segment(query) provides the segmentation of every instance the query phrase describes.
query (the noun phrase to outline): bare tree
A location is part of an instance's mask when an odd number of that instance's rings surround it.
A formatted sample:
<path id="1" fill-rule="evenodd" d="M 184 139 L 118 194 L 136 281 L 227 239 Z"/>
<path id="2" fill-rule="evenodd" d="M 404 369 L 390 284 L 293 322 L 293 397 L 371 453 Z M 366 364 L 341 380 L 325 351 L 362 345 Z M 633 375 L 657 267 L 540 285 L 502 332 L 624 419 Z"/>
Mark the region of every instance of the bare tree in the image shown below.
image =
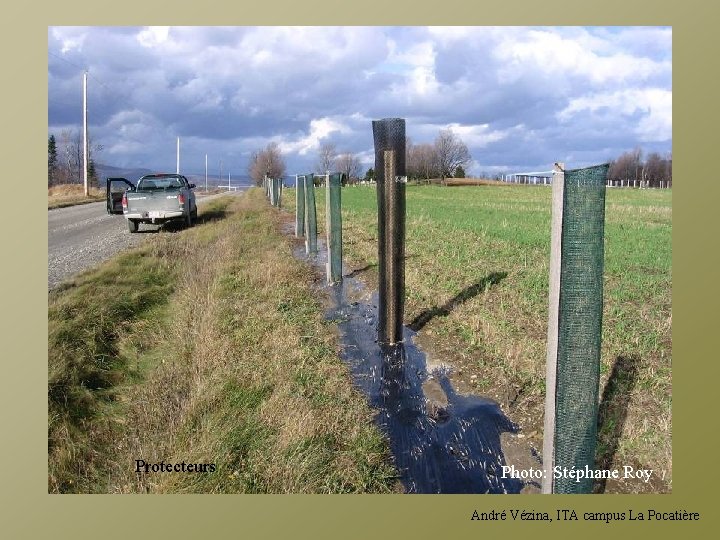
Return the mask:
<path id="1" fill-rule="evenodd" d="M 656 152 L 649 153 L 643 162 L 642 156 L 643 152 L 639 147 L 635 149 L 621 154 L 618 158 L 611 162 L 608 174 L 608 179 L 614 181 L 621 181 L 629 183 L 633 181 L 646 182 L 646 185 L 659 187 L 661 182 L 670 183 L 672 180 L 672 155 L 668 154 L 665 158 Z"/>
<path id="2" fill-rule="evenodd" d="M 257 185 L 260 185 L 266 175 L 271 178 L 281 178 L 285 175 L 286 169 L 286 165 L 278 144 L 275 142 L 270 142 L 264 149 L 254 151 L 251 155 L 248 167 L 248 174 L 254 180 Z"/>
<path id="3" fill-rule="evenodd" d="M 73 148 L 74 144 L 74 139 L 72 130 L 66 129 L 60 133 L 60 152 L 61 156 L 60 160 L 60 183 L 77 183 L 79 180 L 79 171 L 80 167 L 77 159 L 77 155 Z"/>
<path id="4" fill-rule="evenodd" d="M 429 179 L 439 175 L 438 162 L 436 151 L 434 145 L 426 143 L 420 144 L 412 144 L 408 138 L 406 145 L 406 170 L 409 178 L 418 180 L 425 179 Z"/>
<path id="5" fill-rule="evenodd" d="M 610 164 L 609 178 L 614 181 L 628 181 L 635 178 L 637 166 L 637 154 L 634 152 L 625 152 Z"/>
<path id="6" fill-rule="evenodd" d="M 635 180 L 642 181 L 644 178 L 644 166 L 642 152 L 642 148 L 636 147 L 631 154 L 632 157 L 633 175 L 629 180 Z"/>
<path id="7" fill-rule="evenodd" d="M 428 144 L 423 144 L 418 146 L 417 153 L 418 165 L 420 176 L 425 179 L 429 179 L 439 175 L 439 160 L 434 145 Z"/>
<path id="8" fill-rule="evenodd" d="M 324 174 L 332 169 L 335 163 L 337 153 L 335 144 L 331 143 L 323 143 L 319 150 L 319 159 L 316 165 L 316 172 L 319 174 Z"/>
<path id="9" fill-rule="evenodd" d="M 335 166 L 338 171 L 345 174 L 347 181 L 351 182 L 358 179 L 361 171 L 361 165 L 359 159 L 353 154 L 349 152 L 345 152 L 338 156 L 335 161 Z"/>
<path id="10" fill-rule="evenodd" d="M 663 158 L 659 153 L 654 152 L 647 155 L 645 166 L 646 180 L 650 181 L 650 185 L 659 186 L 661 181 L 669 185 L 672 179 L 672 155 L 670 154 Z"/>
<path id="11" fill-rule="evenodd" d="M 666 166 L 665 160 L 658 153 L 654 152 L 647 155 L 644 170 L 645 168 L 645 178 L 653 184 L 665 180 Z"/>
<path id="12" fill-rule="evenodd" d="M 413 144 L 410 138 L 406 136 L 406 172 L 409 179 L 418 180 L 421 176 L 419 162 L 419 146 Z"/>
<path id="13" fill-rule="evenodd" d="M 81 183 L 84 177 L 83 172 L 84 161 L 83 156 L 83 140 L 82 133 L 78 128 L 77 130 L 65 129 L 60 133 L 60 142 L 58 150 L 57 177 L 57 183 Z M 92 139 L 88 138 L 88 162 L 95 162 L 94 156 L 103 150 L 103 146 L 99 144 L 93 144 Z"/>
<path id="14" fill-rule="evenodd" d="M 445 177 L 451 177 L 458 166 L 464 166 L 471 161 L 471 157 L 469 151 L 465 143 L 456 136 L 450 129 L 441 130 L 435 141 L 434 146 L 440 177 L 444 183 Z"/>

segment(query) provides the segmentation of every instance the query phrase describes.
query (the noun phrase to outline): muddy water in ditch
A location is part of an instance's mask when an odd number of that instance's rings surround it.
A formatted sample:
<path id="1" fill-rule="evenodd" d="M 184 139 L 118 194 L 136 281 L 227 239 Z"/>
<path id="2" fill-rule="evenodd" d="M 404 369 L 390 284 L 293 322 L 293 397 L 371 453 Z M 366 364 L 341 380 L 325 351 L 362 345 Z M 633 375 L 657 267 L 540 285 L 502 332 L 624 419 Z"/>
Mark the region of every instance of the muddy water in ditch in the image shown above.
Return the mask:
<path id="1" fill-rule="evenodd" d="M 447 367 L 428 368 L 425 355 L 414 343 L 412 330 L 404 327 L 404 344 L 392 347 L 380 347 L 377 342 L 377 293 L 369 291 L 361 281 L 346 274 L 342 283 L 323 287 L 330 297 L 326 317 L 338 324 L 342 345 L 342 358 L 350 366 L 356 386 L 360 387 L 378 413 L 376 421 L 389 438 L 395 462 L 407 491 L 411 493 L 519 493 L 526 485 L 521 479 L 503 478 L 502 468 L 506 463 L 501 444 L 501 436 L 518 432 L 518 427 L 508 419 L 494 401 L 477 396 L 459 394 L 453 387 Z M 326 257 L 324 242 L 318 241 L 318 256 L 308 258 L 302 246 L 295 248 L 294 255 L 325 270 Z"/>

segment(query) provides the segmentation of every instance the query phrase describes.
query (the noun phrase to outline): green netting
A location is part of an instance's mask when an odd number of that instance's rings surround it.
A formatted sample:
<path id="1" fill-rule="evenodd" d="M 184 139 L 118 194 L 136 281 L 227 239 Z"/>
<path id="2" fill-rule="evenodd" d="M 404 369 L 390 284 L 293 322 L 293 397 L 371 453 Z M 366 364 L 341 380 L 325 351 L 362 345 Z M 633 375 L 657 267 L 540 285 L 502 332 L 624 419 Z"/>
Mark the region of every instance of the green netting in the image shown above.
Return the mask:
<path id="1" fill-rule="evenodd" d="M 605 184 L 609 165 L 566 171 L 564 184 L 558 337 L 555 440 L 554 461 L 556 468 L 579 471 L 593 470 L 596 444 L 603 295 Z M 554 479 L 554 493 L 590 493 L 594 480 L 586 478 L 579 482 L 574 478 L 563 477 Z"/>
<path id="2" fill-rule="evenodd" d="M 329 175 L 326 186 L 327 190 L 326 201 L 326 220 L 328 259 L 328 281 L 332 283 L 338 282 L 342 280 L 342 224 L 341 201 L 341 188 L 345 175 L 342 173 L 334 173 Z"/>
<path id="3" fill-rule="evenodd" d="M 305 183 L 304 176 L 298 176 L 296 179 L 296 221 L 295 232 L 297 237 L 302 237 L 305 233 Z"/>
<path id="4" fill-rule="evenodd" d="M 305 236 L 306 254 L 317 254 L 317 233 L 316 208 L 314 182 L 314 174 L 304 175 L 305 207 Z"/>

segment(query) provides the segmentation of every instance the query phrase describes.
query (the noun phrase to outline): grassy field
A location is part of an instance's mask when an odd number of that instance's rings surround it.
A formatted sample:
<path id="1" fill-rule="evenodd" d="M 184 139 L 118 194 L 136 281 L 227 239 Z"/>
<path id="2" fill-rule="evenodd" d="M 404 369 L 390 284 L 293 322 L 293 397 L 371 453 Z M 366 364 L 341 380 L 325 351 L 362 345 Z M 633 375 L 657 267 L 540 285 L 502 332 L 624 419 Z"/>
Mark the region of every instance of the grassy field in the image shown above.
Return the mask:
<path id="1" fill-rule="evenodd" d="M 55 186 L 48 188 L 48 209 L 57 208 L 100 201 L 105 200 L 106 196 L 105 191 L 95 187 L 89 187 L 90 194 L 87 198 L 84 194 L 83 185 L 77 184 L 65 184 Z"/>
<path id="2" fill-rule="evenodd" d="M 407 185 L 406 303 L 405 323 L 419 330 L 418 341 L 433 357 L 453 364 L 478 392 L 496 398 L 537 448 L 541 447 L 546 349 L 550 205 L 551 190 L 546 187 L 508 186 L 447 187 Z M 605 278 L 601 380 L 600 435 L 597 464 L 601 468 L 632 466 L 654 469 L 654 480 L 648 485 L 607 485 L 607 491 L 641 490 L 670 491 L 672 486 L 671 271 L 672 193 L 667 190 L 608 189 L 606 207 Z M 351 269 L 370 268 L 362 273 L 372 284 L 377 278 L 377 217 L 375 187 L 348 187 L 342 190 L 344 258 Z M 324 226 L 324 189 L 317 189 L 319 230 Z M 283 203 L 290 212 L 294 207 L 294 190 L 285 190 Z"/>
<path id="3" fill-rule="evenodd" d="M 399 489 L 386 441 L 374 425 L 365 398 L 354 389 L 346 366 L 339 360 L 333 326 L 324 320 L 317 295 L 311 292 L 312 270 L 292 257 L 290 242 L 279 233 L 279 213 L 269 207 L 258 189 L 238 198 L 221 198 L 201 208 L 198 224 L 190 230 L 157 233 L 136 249 L 127 252 L 49 293 L 48 484 L 49 492 L 174 492 L 265 492 L 280 493 L 389 492 Z M 136 459 L 150 463 L 215 464 L 215 473 L 134 473 Z"/>

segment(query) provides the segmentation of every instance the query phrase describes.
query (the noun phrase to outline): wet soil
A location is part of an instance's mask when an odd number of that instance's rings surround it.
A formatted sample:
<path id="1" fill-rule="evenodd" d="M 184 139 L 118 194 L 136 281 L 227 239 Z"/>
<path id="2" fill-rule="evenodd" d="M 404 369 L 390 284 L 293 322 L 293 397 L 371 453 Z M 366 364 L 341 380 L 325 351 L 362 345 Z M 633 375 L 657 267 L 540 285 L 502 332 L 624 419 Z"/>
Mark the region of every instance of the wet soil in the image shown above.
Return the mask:
<path id="1" fill-rule="evenodd" d="M 406 491 L 410 493 L 537 493 L 540 489 L 539 483 L 503 476 L 503 466 L 514 465 L 519 471 L 542 466 L 538 454 L 518 426 L 507 417 L 496 400 L 474 394 L 472 385 L 465 382 L 460 369 L 435 354 L 430 360 L 418 342 L 416 333 L 405 325 L 402 344 L 387 346 L 377 344 L 377 324 L 378 294 L 352 270 L 344 268 L 342 283 L 330 285 L 325 283 L 326 250 L 324 242 L 319 237 L 317 255 L 306 255 L 304 241 L 295 238 L 294 255 L 314 266 L 318 271 L 317 288 L 323 291 L 326 302 L 326 317 L 337 324 L 341 346 L 341 356 L 350 368 L 354 381 L 377 411 L 376 422 L 388 437 L 396 464 Z M 285 222 L 282 229 L 293 238 L 293 223 Z"/>

